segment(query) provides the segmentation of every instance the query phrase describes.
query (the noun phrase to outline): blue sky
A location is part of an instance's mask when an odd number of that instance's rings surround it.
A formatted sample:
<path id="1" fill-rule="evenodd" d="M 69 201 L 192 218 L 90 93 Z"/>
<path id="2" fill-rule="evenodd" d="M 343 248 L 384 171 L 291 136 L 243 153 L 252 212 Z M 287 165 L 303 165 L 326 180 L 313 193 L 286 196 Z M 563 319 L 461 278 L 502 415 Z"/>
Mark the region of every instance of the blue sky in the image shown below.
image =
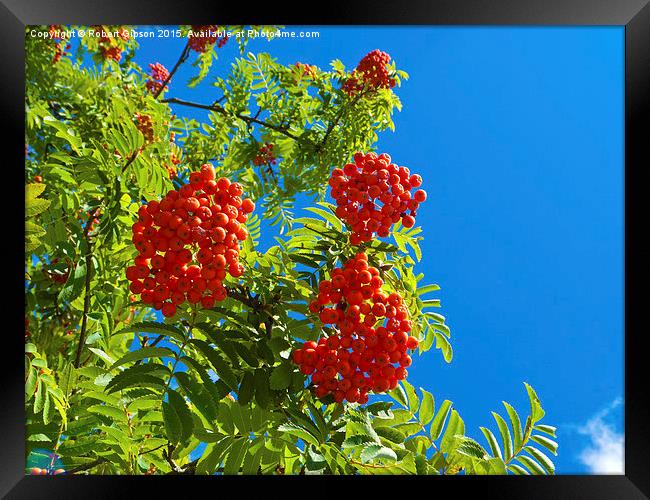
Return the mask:
<path id="1" fill-rule="evenodd" d="M 299 61 L 325 67 L 336 57 L 350 68 L 375 47 L 387 52 L 410 77 L 397 92 L 405 108 L 395 116 L 396 131 L 381 134 L 377 150 L 390 153 L 395 161 L 422 175 L 429 198 L 417 217 L 424 233 L 422 270 L 428 281 L 441 284 L 442 311 L 452 329 L 454 361 L 448 366 L 435 349 L 415 360 L 408 380 L 433 392 L 437 401 L 452 400 L 464 419 L 468 433 L 482 440 L 478 425 L 495 427 L 489 411 L 502 411 L 501 400 L 511 402 L 523 415 L 529 409 L 523 380 L 535 387 L 547 413 L 546 423 L 559 426 L 559 456 L 555 458 L 558 473 L 582 473 L 612 470 L 622 452 L 623 412 L 623 290 L 624 30 L 620 27 L 329 27 L 307 29 L 320 31 L 320 38 L 250 42 L 249 51 L 268 52 L 286 65 Z M 183 47 L 181 39 L 142 40 L 135 60 L 144 67 L 158 61 L 171 69 Z M 183 86 L 196 71 L 188 62 L 176 74 L 167 95 L 210 104 L 218 96 L 209 79 L 194 90 Z M 212 71 L 222 74 L 237 55 L 235 43 L 227 43 Z M 175 106 L 177 115 L 204 118 L 205 113 Z M 268 246 L 276 228 L 263 227 L 262 246 Z"/>

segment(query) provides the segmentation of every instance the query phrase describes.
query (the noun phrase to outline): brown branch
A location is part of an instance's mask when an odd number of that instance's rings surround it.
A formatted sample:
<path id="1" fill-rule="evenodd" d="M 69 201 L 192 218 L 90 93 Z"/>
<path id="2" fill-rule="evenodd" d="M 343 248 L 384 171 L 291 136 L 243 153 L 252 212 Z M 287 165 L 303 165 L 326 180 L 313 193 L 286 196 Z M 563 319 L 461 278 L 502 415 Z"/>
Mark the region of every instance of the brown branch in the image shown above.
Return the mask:
<path id="1" fill-rule="evenodd" d="M 168 76 L 164 81 L 161 86 L 158 90 L 153 96 L 156 100 L 158 97 L 162 93 L 169 83 L 172 77 L 178 69 L 182 63 L 186 60 L 189 55 L 189 49 L 190 51 L 189 43 L 189 39 L 181 54 L 175 65 L 172 69 Z"/>
<path id="2" fill-rule="evenodd" d="M 167 445 L 166 444 L 162 444 L 162 445 L 156 447 L 152 449 L 140 452 L 139 455 L 140 456 L 156 451 L 159 449 L 160 449 Z"/>
<path id="3" fill-rule="evenodd" d="M 248 292 L 240 289 L 230 287 L 226 287 L 227 295 L 231 298 L 238 301 L 247 306 L 252 308 L 257 312 L 262 308 L 262 304 L 258 297 L 252 295 Z"/>
<path id="4" fill-rule="evenodd" d="M 84 464 L 68 470 L 65 472 L 68 474 L 73 474 L 87 470 L 91 469 L 99 465 L 108 461 L 107 459 L 101 457 L 96 460 L 87 464 Z"/>
<path id="5" fill-rule="evenodd" d="M 240 113 L 230 113 L 224 108 L 218 104 L 210 105 L 201 104 L 176 98 L 170 98 L 164 99 L 161 102 L 172 104 L 176 104 L 216 112 L 223 115 L 237 118 L 245 122 L 249 125 L 253 124 L 257 124 L 269 129 L 276 131 L 294 140 L 299 141 L 305 140 L 288 131 L 288 128 L 272 124 L 254 117 Z"/>
<path id="6" fill-rule="evenodd" d="M 319 146 L 319 150 L 320 149 L 324 148 L 329 137 L 333 130 L 338 124 L 348 106 L 344 105 L 340 107 L 339 111 L 333 120 L 328 127 Z M 349 106 L 352 107 L 368 92 L 368 88 L 358 93 L 350 103 Z"/>
<path id="7" fill-rule="evenodd" d="M 124 173 L 130 164 L 136 159 L 139 154 L 143 149 L 144 148 L 140 148 L 132 153 L 123 167 L 121 173 Z"/>
<path id="8" fill-rule="evenodd" d="M 75 361 L 74 365 L 78 369 L 80 365 L 82 352 L 86 341 L 87 325 L 87 321 L 90 305 L 90 291 L 91 281 L 92 263 L 91 242 L 89 236 L 90 229 L 94 215 L 94 210 L 90 210 L 88 214 L 88 220 L 84 229 L 84 238 L 87 244 L 85 259 L 86 272 L 85 279 L 85 290 L 83 311 L 79 342 L 76 353 Z"/>
<path id="9" fill-rule="evenodd" d="M 172 457 L 173 452 L 175 448 L 174 444 L 169 443 L 167 450 L 163 450 L 163 456 L 171 468 L 170 474 L 181 474 L 186 475 L 191 474 L 195 474 L 197 465 L 199 460 L 198 458 L 182 467 L 176 464 Z"/>

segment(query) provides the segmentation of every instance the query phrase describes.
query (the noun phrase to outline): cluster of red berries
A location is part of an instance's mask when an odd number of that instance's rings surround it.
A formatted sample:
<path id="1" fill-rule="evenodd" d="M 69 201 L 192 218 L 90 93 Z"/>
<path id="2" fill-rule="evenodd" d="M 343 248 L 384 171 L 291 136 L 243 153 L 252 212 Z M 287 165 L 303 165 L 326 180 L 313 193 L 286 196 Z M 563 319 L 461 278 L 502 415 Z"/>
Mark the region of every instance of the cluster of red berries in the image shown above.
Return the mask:
<path id="1" fill-rule="evenodd" d="M 334 268 L 330 279 L 320 282 L 318 298 L 309 304 L 311 313 L 318 313 L 322 323 L 335 325 L 335 333 L 319 339 L 318 343 L 310 341 L 292 353 L 292 360 L 299 365 L 302 373 L 310 375 L 315 394 L 319 399 L 331 394 L 336 402 L 348 401 L 364 404 L 368 401 L 368 392 L 381 393 L 396 387 L 399 381 L 407 377 L 407 368 L 413 362 L 407 351 L 417 348 L 418 340 L 409 334 L 412 324 L 402 298 L 397 292 L 386 294 L 382 289 L 383 282 L 378 269 L 369 265 L 366 254 L 361 252 L 344 264 L 343 268 Z"/>
<path id="2" fill-rule="evenodd" d="M 54 268 L 59 262 L 59 258 L 56 258 L 51 261 L 51 265 L 50 269 L 43 269 L 42 271 L 45 276 L 52 281 L 57 284 L 63 284 L 67 282 L 70 273 L 74 266 L 74 265 L 68 258 L 65 271 L 61 271 Z"/>
<path id="3" fill-rule="evenodd" d="M 34 467 L 29 469 L 30 476 L 31 475 L 57 475 L 62 474 L 66 472 L 65 469 L 57 468 L 59 469 L 54 469 L 40 468 Z"/>
<path id="4" fill-rule="evenodd" d="M 136 125 L 138 129 L 143 135 L 146 143 L 150 143 L 154 141 L 154 136 L 153 121 L 151 116 L 144 114 L 136 113 L 135 116 L 137 123 Z"/>
<path id="5" fill-rule="evenodd" d="M 146 88 L 153 94 L 157 94 L 161 89 L 164 83 L 169 76 L 169 71 L 163 65 L 159 63 L 149 64 L 150 70 L 150 78 L 146 83 Z"/>
<path id="6" fill-rule="evenodd" d="M 101 214 L 101 209 L 98 207 L 95 211 L 90 214 L 92 218 L 90 222 L 89 223 L 88 229 L 88 233 L 92 233 L 95 229 L 97 224 L 100 222 L 99 218 Z"/>
<path id="7" fill-rule="evenodd" d="M 121 59 L 122 49 L 118 46 L 102 44 L 100 47 L 100 51 L 103 58 L 107 60 L 109 59 L 114 60 L 119 62 Z"/>
<path id="8" fill-rule="evenodd" d="M 240 248 L 238 244 L 249 236 L 244 224 L 256 205 L 249 199 L 242 199 L 243 190 L 241 185 L 226 178 L 216 179 L 215 171 L 211 164 L 204 164 L 199 172 L 190 173 L 189 183 L 176 190 L 171 190 L 160 202 L 153 200 L 139 208 L 139 219 L 132 226 L 133 236 L 132 240 L 139 253 L 126 271 L 132 293 L 141 296 L 141 300 L 159 310 L 167 317 L 175 315 L 177 307 L 186 301 L 193 305 L 199 303 L 205 308 L 212 308 L 215 302 L 224 300 L 228 294 L 222 282 L 228 274 L 236 278 L 243 274 L 245 267 L 238 261 Z"/>
<path id="9" fill-rule="evenodd" d="M 111 59 L 119 62 L 121 59 L 123 49 L 115 43 L 113 36 L 100 36 L 99 43 L 100 53 L 104 59 Z M 119 30 L 119 38 L 125 41 L 129 40 L 130 36 L 127 30 Z M 101 26 L 98 26 L 97 29 L 105 29 Z"/>
<path id="10" fill-rule="evenodd" d="M 317 67 L 313 65 L 304 64 L 300 62 L 296 62 L 294 66 L 301 72 L 301 77 L 315 78 L 317 73 Z"/>
<path id="11" fill-rule="evenodd" d="M 208 51 L 212 45 L 216 43 L 218 48 L 223 47 L 229 38 L 227 34 L 223 35 L 218 25 L 191 25 L 191 32 L 188 43 L 190 48 L 191 49 L 199 53 L 204 53 Z"/>
<path id="12" fill-rule="evenodd" d="M 273 144 L 269 143 L 264 143 L 259 149 L 257 154 L 253 160 L 253 165 L 258 166 L 268 164 L 274 165 L 278 162 L 274 155 L 273 150 Z"/>
<path id="13" fill-rule="evenodd" d="M 59 42 L 55 43 L 55 50 L 54 55 L 52 61 L 53 64 L 58 62 L 62 57 L 64 55 L 69 55 L 68 51 L 71 47 L 70 43 L 62 41 Z"/>
<path id="14" fill-rule="evenodd" d="M 401 220 L 403 225 L 408 228 L 413 227 L 417 210 L 420 204 L 427 199 L 426 191 L 419 189 L 412 194 L 410 189 L 419 187 L 422 183 L 422 177 L 416 174 L 411 174 L 408 168 L 391 163 L 391 157 L 385 153 L 378 155 L 373 152 L 365 154 L 359 152 L 354 155 L 354 163 L 347 163 L 343 169 L 337 168 L 333 170 L 329 182 L 331 193 L 337 204 L 336 215 L 350 226 L 352 230 L 350 242 L 354 245 L 371 240 L 374 234 L 386 238 L 389 234 L 391 225 Z"/>
<path id="15" fill-rule="evenodd" d="M 151 464 L 150 463 L 150 467 L 144 473 L 144 475 L 155 475 L 157 471 L 157 467 L 155 465 Z"/>
<path id="16" fill-rule="evenodd" d="M 376 49 L 364 56 L 358 64 L 351 77 L 345 81 L 342 88 L 349 95 L 355 94 L 363 89 L 366 85 L 372 89 L 387 88 L 393 88 L 396 83 L 395 79 L 389 73 L 388 65 L 391 59 L 387 53 L 380 51 Z"/>
<path id="17" fill-rule="evenodd" d="M 43 181 L 43 180 L 42 176 L 38 175 L 37 174 L 34 178 L 34 182 L 37 183 L 42 183 Z"/>
<path id="18" fill-rule="evenodd" d="M 53 64 L 59 61 L 63 55 L 67 55 L 66 51 L 70 49 L 71 45 L 63 40 L 60 35 L 63 29 L 63 25 L 49 25 L 49 37 L 55 42 L 54 47 L 54 55 L 52 61 Z"/>
<path id="19" fill-rule="evenodd" d="M 52 39 L 56 40 L 60 40 L 62 38 L 58 35 L 63 29 L 62 25 L 51 24 L 49 27 L 48 36 Z"/>

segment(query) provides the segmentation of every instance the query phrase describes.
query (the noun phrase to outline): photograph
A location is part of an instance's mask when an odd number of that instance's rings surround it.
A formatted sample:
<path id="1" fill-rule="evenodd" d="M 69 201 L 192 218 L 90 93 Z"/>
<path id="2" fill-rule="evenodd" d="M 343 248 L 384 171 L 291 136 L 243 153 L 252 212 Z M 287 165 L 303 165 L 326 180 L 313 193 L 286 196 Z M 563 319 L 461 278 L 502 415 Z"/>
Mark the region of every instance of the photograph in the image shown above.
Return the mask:
<path id="1" fill-rule="evenodd" d="M 12 498 L 112 498 L 137 494 L 122 481 L 130 476 L 158 476 L 244 476 L 345 477 L 375 476 L 379 490 L 387 476 L 456 476 L 453 485 L 472 484 L 501 498 L 647 498 L 647 392 L 633 371 L 644 368 L 638 330 L 643 292 L 634 292 L 629 277 L 645 254 L 629 223 L 641 219 L 638 169 L 649 157 L 643 135 L 650 78 L 650 8 L 626 6 L 625 20 L 607 23 L 603 9 L 584 22 L 548 8 L 536 24 L 530 12 L 505 15 L 505 3 L 483 20 L 442 12 L 440 22 L 395 20 L 211 25 L 173 24 L 145 24 L 38 24 L 34 21 L 115 18 L 120 16 L 15 15 L 22 22 L 3 34 L 8 72 L 4 111 L 18 131 L 13 149 L 24 156 L 24 225 L 16 236 L 24 245 L 24 354 L 16 377 L 21 400 L 7 400 L 2 416 L 9 440 L 2 459 L 20 476 L 3 478 L 0 494 Z"/>

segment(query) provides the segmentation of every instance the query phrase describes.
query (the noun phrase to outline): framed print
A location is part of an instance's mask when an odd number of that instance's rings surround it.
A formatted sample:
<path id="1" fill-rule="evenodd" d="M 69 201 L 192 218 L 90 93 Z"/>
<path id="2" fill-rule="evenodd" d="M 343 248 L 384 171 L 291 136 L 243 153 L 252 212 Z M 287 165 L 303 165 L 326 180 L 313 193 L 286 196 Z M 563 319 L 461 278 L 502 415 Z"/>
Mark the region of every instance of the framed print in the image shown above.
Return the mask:
<path id="1" fill-rule="evenodd" d="M 161 3 L 145 14 L 126 2 L 91 4 L 4 1 L 2 22 L 9 184 L 24 215 L 5 244 L 23 247 L 5 258 L 25 291 L 23 305 L 7 305 L 7 315 L 25 327 L 24 344 L 11 327 L 3 377 L 3 494 L 8 498 L 79 498 L 183 492 L 200 480 L 207 488 L 301 481 L 299 488 L 319 488 L 322 481 L 350 489 L 395 487 L 401 494 L 470 492 L 501 498 L 648 498 L 648 400 L 642 381 L 641 293 L 632 288 L 643 280 L 641 173 L 647 161 L 650 8 L 643 2 L 525 2 L 417 2 L 407 8 L 360 2 L 314 16 L 298 10 L 254 10 Z M 25 176 L 14 175 L 19 150 Z"/>

